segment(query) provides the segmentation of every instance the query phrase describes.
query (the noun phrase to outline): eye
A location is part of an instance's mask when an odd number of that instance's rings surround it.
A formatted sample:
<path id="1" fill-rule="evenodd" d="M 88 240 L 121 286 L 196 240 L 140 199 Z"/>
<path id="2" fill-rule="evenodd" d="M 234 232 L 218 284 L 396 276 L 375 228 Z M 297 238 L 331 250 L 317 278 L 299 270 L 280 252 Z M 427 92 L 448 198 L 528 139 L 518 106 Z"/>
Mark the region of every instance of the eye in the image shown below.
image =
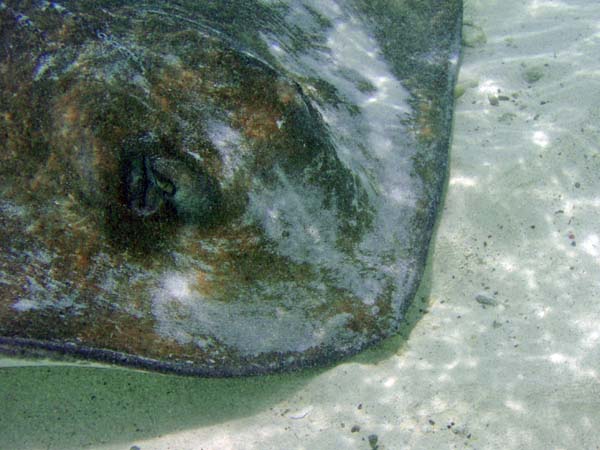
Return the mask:
<path id="1" fill-rule="evenodd" d="M 173 157 L 157 157 L 150 159 L 147 171 L 150 175 L 153 190 L 160 190 L 163 201 L 175 211 L 179 220 L 186 224 L 207 225 L 214 223 L 221 205 L 221 194 L 218 182 L 211 177 L 199 166 L 189 164 L 186 160 Z"/>
<path id="2" fill-rule="evenodd" d="M 171 194 L 175 191 L 171 182 L 165 179 L 157 177 L 154 172 L 149 157 L 141 155 L 135 155 L 128 163 L 126 190 L 127 202 L 130 209 L 137 215 L 141 217 L 149 217 L 154 215 L 160 211 L 164 205 L 165 201 L 165 193 Z"/>

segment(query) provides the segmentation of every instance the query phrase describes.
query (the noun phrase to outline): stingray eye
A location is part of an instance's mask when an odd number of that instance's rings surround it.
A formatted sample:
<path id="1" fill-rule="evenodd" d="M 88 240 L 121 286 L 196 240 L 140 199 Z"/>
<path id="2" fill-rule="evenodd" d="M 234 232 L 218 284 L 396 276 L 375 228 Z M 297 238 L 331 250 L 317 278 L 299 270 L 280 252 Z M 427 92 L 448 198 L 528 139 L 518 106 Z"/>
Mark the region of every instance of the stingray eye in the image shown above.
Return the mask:
<path id="1" fill-rule="evenodd" d="M 217 180 L 210 176 L 199 161 L 191 161 L 175 150 L 163 148 L 160 143 L 153 141 L 149 143 L 141 139 L 138 139 L 124 150 L 122 157 L 122 182 L 125 206 L 133 216 L 143 220 L 146 224 L 165 222 L 202 226 L 213 224 L 222 204 L 220 186 Z"/>
<path id="2" fill-rule="evenodd" d="M 159 157 L 151 159 L 148 170 L 151 175 L 154 189 L 160 191 L 163 201 L 174 210 L 179 220 L 185 224 L 205 225 L 213 223 L 221 205 L 221 193 L 218 182 L 208 175 L 204 169 L 199 165 L 190 164 L 183 159 L 172 157 Z"/>
<path id="3" fill-rule="evenodd" d="M 171 195 L 175 190 L 173 185 L 169 180 L 162 177 L 157 177 L 154 171 L 149 157 L 142 155 L 134 155 L 128 162 L 126 170 L 126 196 L 129 209 L 136 215 L 142 217 L 149 217 L 154 215 L 164 209 L 166 194 Z"/>

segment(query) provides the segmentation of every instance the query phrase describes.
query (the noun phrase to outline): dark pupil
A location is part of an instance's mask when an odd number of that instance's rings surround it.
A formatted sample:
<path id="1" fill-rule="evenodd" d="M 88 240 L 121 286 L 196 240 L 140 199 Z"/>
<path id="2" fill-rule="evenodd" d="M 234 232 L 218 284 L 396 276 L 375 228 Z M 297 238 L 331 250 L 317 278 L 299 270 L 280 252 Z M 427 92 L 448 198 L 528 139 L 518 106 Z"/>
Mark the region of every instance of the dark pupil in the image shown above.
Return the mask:
<path id="1" fill-rule="evenodd" d="M 160 211 L 163 206 L 169 202 L 169 198 L 175 194 L 176 190 L 175 186 L 172 181 L 163 176 L 153 169 L 151 159 L 145 155 L 132 159 L 129 176 L 128 185 L 128 199 L 129 207 L 137 214 L 144 217 L 152 215 Z"/>

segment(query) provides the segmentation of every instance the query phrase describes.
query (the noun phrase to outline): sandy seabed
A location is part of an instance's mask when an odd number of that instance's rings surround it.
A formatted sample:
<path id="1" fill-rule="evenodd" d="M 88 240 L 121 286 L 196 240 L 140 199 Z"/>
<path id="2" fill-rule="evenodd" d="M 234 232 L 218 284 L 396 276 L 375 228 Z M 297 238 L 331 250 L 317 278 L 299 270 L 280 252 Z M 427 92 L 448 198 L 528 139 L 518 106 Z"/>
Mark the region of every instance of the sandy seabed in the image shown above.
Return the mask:
<path id="1" fill-rule="evenodd" d="M 423 285 L 409 313 L 409 321 L 402 334 L 336 367 L 292 374 L 244 379 L 208 380 L 79 367 L 36 367 L 0 370 L 0 449 L 135 449 L 146 450 L 381 449 L 600 449 L 600 118 L 600 1 L 590 0 L 467 0 L 465 6 L 465 45 L 458 85 L 450 174 L 445 201 Z"/>

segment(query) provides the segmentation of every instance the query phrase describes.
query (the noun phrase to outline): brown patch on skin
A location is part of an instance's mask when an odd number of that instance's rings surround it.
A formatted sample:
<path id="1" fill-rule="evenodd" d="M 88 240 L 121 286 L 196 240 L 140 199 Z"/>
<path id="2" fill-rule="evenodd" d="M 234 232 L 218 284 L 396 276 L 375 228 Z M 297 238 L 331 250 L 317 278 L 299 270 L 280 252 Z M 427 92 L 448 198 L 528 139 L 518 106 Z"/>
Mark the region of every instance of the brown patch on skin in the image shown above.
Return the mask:
<path id="1" fill-rule="evenodd" d="M 197 70 L 177 68 L 167 66 L 162 69 L 158 75 L 151 75 L 153 79 L 152 91 L 154 98 L 160 99 L 161 107 L 165 107 L 167 112 L 174 112 L 182 101 L 187 101 L 191 92 L 201 92 L 203 83 L 201 73 Z"/>
<path id="2" fill-rule="evenodd" d="M 204 296 L 212 297 L 213 293 L 212 291 L 213 287 L 213 283 L 208 279 L 209 275 L 205 272 L 201 270 L 197 270 L 195 278 L 197 289 L 200 294 Z"/>
<path id="3" fill-rule="evenodd" d="M 76 266 L 79 272 L 83 273 L 87 273 L 90 267 L 90 257 L 93 256 L 93 252 L 88 248 L 78 248 L 76 255 Z"/>
<path id="4" fill-rule="evenodd" d="M 151 358 L 162 359 L 168 359 L 173 355 L 177 355 L 177 359 L 184 358 L 192 358 L 201 361 L 204 355 L 199 351 L 195 352 L 193 347 L 187 348 L 173 340 L 163 338 L 155 332 L 153 320 L 136 318 L 128 314 L 115 311 L 98 312 L 93 316 L 100 319 L 80 324 L 80 329 L 76 336 L 83 342 L 92 343 L 93 347 L 140 355 L 146 355 Z"/>
<path id="5" fill-rule="evenodd" d="M 289 81 L 282 79 L 262 78 L 255 80 L 251 88 L 252 97 L 240 92 L 241 102 L 235 116 L 234 125 L 240 129 L 246 137 L 260 142 L 278 138 L 286 137 L 278 124 L 285 116 L 286 110 L 298 107 L 300 103 L 296 87 Z M 273 90 L 273 83 L 276 88 Z"/>
<path id="6" fill-rule="evenodd" d="M 80 120 L 80 112 L 74 104 L 69 104 L 64 108 L 64 112 L 62 116 L 65 123 L 72 126 Z M 63 127 L 63 133 L 66 133 L 67 129 L 66 127 Z"/>
<path id="7" fill-rule="evenodd" d="M 415 118 L 412 127 L 419 140 L 422 144 L 428 145 L 437 141 L 442 132 L 440 128 L 441 124 L 440 116 L 443 112 L 442 99 L 432 96 L 431 92 L 420 90 L 415 87 L 413 88 L 414 100 L 413 106 L 415 111 Z"/>
<path id="8" fill-rule="evenodd" d="M 77 244 L 74 249 L 74 271 L 87 280 L 88 274 L 93 267 L 92 260 L 94 256 L 98 254 L 102 247 L 102 243 L 97 229 L 90 224 L 83 220 L 72 225 L 73 242 Z"/>
<path id="9" fill-rule="evenodd" d="M 171 105 L 167 97 L 163 96 L 155 95 L 155 99 L 156 99 L 160 107 L 162 112 L 167 113 L 171 111 Z"/>
<path id="10" fill-rule="evenodd" d="M 179 244 L 191 250 L 197 258 L 208 264 L 214 269 L 210 275 L 198 270 L 197 275 L 199 292 L 210 298 L 222 300 L 226 300 L 234 295 L 236 291 L 249 284 L 255 277 L 250 274 L 253 270 L 259 270 L 255 261 L 249 267 L 245 262 L 248 256 L 264 250 L 257 232 L 250 227 L 237 227 L 233 230 L 229 227 L 212 229 L 210 233 L 204 233 L 192 236 Z M 201 240 L 205 242 L 211 242 L 217 251 L 207 251 L 202 245 Z"/>
<path id="11" fill-rule="evenodd" d="M 298 95 L 295 86 L 288 82 L 284 82 L 283 80 L 278 80 L 276 84 L 276 88 L 277 96 L 279 100 L 283 105 L 287 105 L 295 101 Z"/>
<path id="12" fill-rule="evenodd" d="M 357 333 L 364 333 L 365 329 L 372 330 L 377 324 L 377 317 L 371 313 L 371 306 L 365 304 L 360 300 L 347 292 L 341 291 L 333 304 L 324 305 L 314 311 L 318 316 L 320 321 L 325 322 L 330 318 L 340 314 L 348 313 L 351 316 L 346 325 L 346 328 Z"/>
<path id="13" fill-rule="evenodd" d="M 420 99 L 418 104 L 416 126 L 419 140 L 425 143 L 432 142 L 437 137 L 433 128 L 431 117 L 433 113 L 433 108 L 431 100 Z"/>
<path id="14" fill-rule="evenodd" d="M 378 318 L 369 311 L 364 308 L 355 308 L 347 312 L 352 315 L 347 324 L 347 328 L 355 332 L 360 334 L 364 334 L 370 331 L 372 333 L 377 327 Z"/>
<path id="15" fill-rule="evenodd" d="M 279 122 L 282 121 L 286 107 L 293 107 L 298 101 L 298 94 L 294 85 L 279 78 L 275 83 L 275 97 L 268 92 L 273 88 L 269 85 L 260 85 L 255 88 L 261 92 L 250 102 L 244 103 L 235 115 L 235 123 L 242 131 L 247 138 L 263 141 L 277 137 L 281 137 L 281 132 Z"/>
<path id="16" fill-rule="evenodd" d="M 55 254 L 48 271 L 55 280 L 69 280 L 80 292 L 92 292 L 97 293 L 99 289 L 96 277 L 90 275 L 96 265 L 92 261 L 102 248 L 106 249 L 106 244 L 102 242 L 99 234 L 94 224 L 75 215 L 69 206 L 63 206 L 54 214 L 47 214 L 43 220 L 55 222 L 48 227 L 38 228 L 35 233 L 47 248 Z M 72 221 L 68 219 L 80 220 L 78 222 Z"/>
<path id="17" fill-rule="evenodd" d="M 276 108 L 265 105 L 255 105 L 242 107 L 236 115 L 235 120 L 236 125 L 239 127 L 247 138 L 259 140 L 267 140 L 272 138 L 279 130 L 277 123 L 281 118 L 281 112 Z"/>

